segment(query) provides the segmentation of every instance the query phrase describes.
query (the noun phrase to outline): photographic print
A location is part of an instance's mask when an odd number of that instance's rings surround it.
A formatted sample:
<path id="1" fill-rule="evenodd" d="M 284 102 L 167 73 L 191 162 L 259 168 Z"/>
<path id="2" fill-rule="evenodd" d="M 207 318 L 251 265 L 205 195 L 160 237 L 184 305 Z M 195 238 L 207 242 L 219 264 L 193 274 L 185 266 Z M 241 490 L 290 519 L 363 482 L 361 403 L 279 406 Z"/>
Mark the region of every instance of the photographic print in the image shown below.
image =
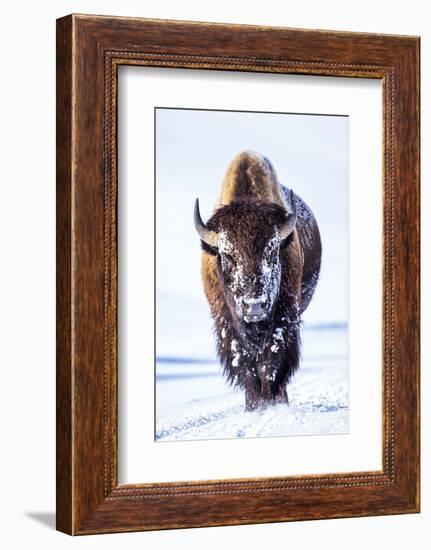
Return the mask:
<path id="1" fill-rule="evenodd" d="M 155 437 L 157 441 L 348 433 L 348 116 L 165 108 L 155 108 L 156 268 L 156 416 Z"/>

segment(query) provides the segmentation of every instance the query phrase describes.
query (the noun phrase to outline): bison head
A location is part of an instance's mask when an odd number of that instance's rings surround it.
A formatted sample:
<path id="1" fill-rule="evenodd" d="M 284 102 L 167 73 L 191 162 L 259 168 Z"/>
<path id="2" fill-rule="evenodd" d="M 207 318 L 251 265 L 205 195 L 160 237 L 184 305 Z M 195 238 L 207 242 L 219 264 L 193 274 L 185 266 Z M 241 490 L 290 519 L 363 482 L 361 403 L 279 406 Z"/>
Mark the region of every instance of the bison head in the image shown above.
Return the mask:
<path id="1" fill-rule="evenodd" d="M 291 207 L 289 211 L 276 204 L 255 200 L 245 200 L 234 202 L 217 210 L 205 225 L 201 218 L 198 199 L 195 206 L 194 221 L 204 249 L 217 257 L 218 274 L 223 287 L 226 302 L 230 310 L 232 319 L 245 345 L 253 346 L 261 346 L 272 325 L 275 304 L 279 293 L 281 280 L 281 267 L 280 250 L 287 241 L 295 228 L 296 220 L 296 205 L 293 192 L 290 198 Z"/>

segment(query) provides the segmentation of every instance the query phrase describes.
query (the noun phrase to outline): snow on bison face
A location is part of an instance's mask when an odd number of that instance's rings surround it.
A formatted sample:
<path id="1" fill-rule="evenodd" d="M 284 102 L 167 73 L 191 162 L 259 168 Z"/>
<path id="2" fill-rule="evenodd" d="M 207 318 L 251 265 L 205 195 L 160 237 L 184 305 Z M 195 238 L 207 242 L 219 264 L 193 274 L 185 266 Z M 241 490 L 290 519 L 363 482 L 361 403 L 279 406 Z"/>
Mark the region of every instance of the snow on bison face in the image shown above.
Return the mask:
<path id="1" fill-rule="evenodd" d="M 195 222 L 203 243 L 204 249 L 217 256 L 217 270 L 234 323 L 245 344 L 253 346 L 261 346 L 272 326 L 273 312 L 280 288 L 281 276 L 280 249 L 292 233 L 296 219 L 296 213 L 287 213 L 285 209 L 275 204 L 254 200 L 249 200 L 232 203 L 217 210 L 205 226 L 201 227 L 195 213 Z"/>
<path id="2" fill-rule="evenodd" d="M 281 275 L 280 259 L 279 255 L 280 247 L 280 237 L 278 229 L 275 225 L 272 229 L 272 236 L 267 240 L 262 239 L 262 233 L 258 234 L 258 241 L 251 256 L 236 242 L 238 235 L 222 229 L 219 233 L 219 244 L 218 248 L 219 264 L 219 275 L 222 281 L 226 296 L 236 316 L 247 324 L 255 323 L 267 320 L 271 312 L 279 290 Z"/>

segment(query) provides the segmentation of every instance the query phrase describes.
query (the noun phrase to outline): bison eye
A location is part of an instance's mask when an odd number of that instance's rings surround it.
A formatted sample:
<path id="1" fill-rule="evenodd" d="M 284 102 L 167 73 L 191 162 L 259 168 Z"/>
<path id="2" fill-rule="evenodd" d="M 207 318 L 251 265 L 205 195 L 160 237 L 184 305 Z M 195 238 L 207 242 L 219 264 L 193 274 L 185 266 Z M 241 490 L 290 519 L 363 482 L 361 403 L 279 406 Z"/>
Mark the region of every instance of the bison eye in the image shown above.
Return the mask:
<path id="1" fill-rule="evenodd" d="M 235 264 L 234 258 L 229 254 L 223 253 L 222 255 L 221 253 L 221 258 L 223 266 L 231 266 Z"/>

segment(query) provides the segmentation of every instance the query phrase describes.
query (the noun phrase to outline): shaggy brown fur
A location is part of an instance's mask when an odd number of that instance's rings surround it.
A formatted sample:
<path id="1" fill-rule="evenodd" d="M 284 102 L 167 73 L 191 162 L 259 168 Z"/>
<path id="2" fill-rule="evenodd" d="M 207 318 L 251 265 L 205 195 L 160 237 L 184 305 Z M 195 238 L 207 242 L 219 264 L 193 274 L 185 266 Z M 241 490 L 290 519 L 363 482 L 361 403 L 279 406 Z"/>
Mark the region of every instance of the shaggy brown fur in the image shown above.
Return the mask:
<path id="1" fill-rule="evenodd" d="M 214 321 L 219 356 L 229 381 L 245 389 L 247 410 L 270 403 L 288 402 L 286 385 L 298 367 L 300 355 L 300 316 L 310 302 L 318 280 L 321 257 L 321 245 L 318 227 L 310 208 L 296 194 L 297 222 L 293 231 L 285 241 L 280 242 L 277 230 L 284 222 L 290 210 L 290 194 L 280 184 L 269 160 L 257 153 L 243 152 L 233 160 L 227 171 L 215 212 L 206 225 L 220 236 L 218 249 L 202 243 L 202 274 L 204 289 Z M 241 310 L 245 297 L 264 297 L 268 313 L 267 319 L 255 323 L 245 322 Z"/>
<path id="2" fill-rule="evenodd" d="M 280 184 L 271 163 L 264 157 L 258 153 L 246 151 L 237 155 L 231 163 L 225 175 L 220 196 L 216 208 L 227 205 L 236 200 L 241 200 L 247 197 L 255 199 L 259 199 L 277 204 L 285 208 L 287 207 L 286 201 Z"/>

